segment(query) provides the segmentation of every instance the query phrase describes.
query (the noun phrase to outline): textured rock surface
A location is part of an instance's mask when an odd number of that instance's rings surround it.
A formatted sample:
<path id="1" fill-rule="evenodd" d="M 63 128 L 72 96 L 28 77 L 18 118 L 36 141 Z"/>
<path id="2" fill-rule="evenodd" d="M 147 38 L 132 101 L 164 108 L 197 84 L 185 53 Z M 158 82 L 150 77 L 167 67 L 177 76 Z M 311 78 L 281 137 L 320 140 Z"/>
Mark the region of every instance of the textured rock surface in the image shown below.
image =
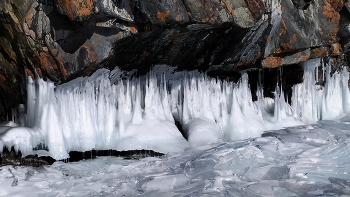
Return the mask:
<path id="1" fill-rule="evenodd" d="M 350 1 L 336 0 L 184 0 L 162 0 L 158 1 L 144 0 L 1 0 L 0 8 L 0 121 L 5 119 L 18 104 L 25 102 L 21 95 L 25 93 L 24 79 L 26 73 L 31 77 L 36 72 L 42 77 L 61 83 L 80 75 L 88 75 L 100 67 L 108 67 L 112 69 L 116 66 L 126 70 L 136 69 L 145 73 L 153 64 L 168 64 L 179 69 L 195 69 L 204 70 L 213 75 L 227 75 L 238 70 L 254 67 L 272 68 L 284 65 L 293 65 L 313 58 L 329 56 L 345 58 L 350 48 Z"/>

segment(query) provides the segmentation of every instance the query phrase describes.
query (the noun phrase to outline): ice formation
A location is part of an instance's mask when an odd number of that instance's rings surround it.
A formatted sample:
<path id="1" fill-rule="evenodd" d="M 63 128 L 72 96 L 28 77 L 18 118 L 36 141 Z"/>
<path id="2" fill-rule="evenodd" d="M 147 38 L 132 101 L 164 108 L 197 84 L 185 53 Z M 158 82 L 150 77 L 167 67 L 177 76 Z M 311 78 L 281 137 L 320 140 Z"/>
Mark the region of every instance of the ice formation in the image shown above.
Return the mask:
<path id="1" fill-rule="evenodd" d="M 22 166 L 18 167 L 10 165 L 0 167 L 0 196 L 14 196 L 18 197 L 37 196 L 82 196 L 86 197 L 107 196 L 147 196 L 254 196 L 285 197 L 308 196 L 350 196 L 350 190 L 350 135 L 349 116 L 346 122 L 326 120 L 320 121 L 316 124 L 291 127 L 279 130 L 265 132 L 262 137 L 237 141 L 211 144 L 175 153 L 168 154 L 161 157 L 149 157 L 136 160 L 124 159 L 120 157 L 104 157 L 68 163 L 58 161 L 53 164 L 36 168 L 29 166 Z"/>
<path id="2" fill-rule="evenodd" d="M 193 72 L 178 74 L 181 78 L 176 77 L 170 78 L 155 71 L 137 79 L 121 79 L 117 72 L 101 69 L 91 76 L 77 79 L 68 83 L 56 86 L 52 82 L 43 80 L 39 78 L 35 79 L 27 78 L 27 85 L 28 97 L 26 107 L 25 127 L 13 127 L 2 130 L 0 136 L 0 146 L 14 147 L 25 155 L 32 153 L 33 149 L 40 144 L 45 145 L 53 158 L 58 159 L 68 158 L 70 151 L 81 151 L 114 149 L 119 150 L 142 149 L 151 149 L 163 153 L 180 151 L 192 146 L 198 146 L 210 143 L 259 137 L 264 131 L 302 124 L 315 122 L 322 119 L 334 119 L 339 118 L 349 111 L 349 91 L 347 82 L 349 78 L 349 74 L 345 69 L 330 76 L 330 64 L 325 67 L 325 74 L 326 82 L 324 86 L 315 85 L 318 81 L 317 68 L 321 65 L 319 60 L 310 60 L 304 64 L 304 82 L 293 87 L 293 93 L 291 106 L 285 101 L 284 94 L 281 87 L 277 85 L 274 99 L 262 97 L 262 84 L 259 84 L 257 92 L 258 100 L 253 102 L 247 74 L 243 72 L 240 81 L 236 83 L 210 78 L 204 74 Z M 180 122 L 188 138 L 188 143 L 183 137 L 175 124 L 175 120 Z"/>
<path id="3" fill-rule="evenodd" d="M 310 60 L 308 63 L 304 64 L 304 82 L 293 87 L 292 104 L 294 117 L 299 118 L 306 123 L 312 123 L 318 120 L 330 120 L 339 118 L 349 111 L 349 90 L 348 86 L 349 74 L 345 68 L 331 77 L 330 72 L 331 67 L 327 66 L 321 70 L 323 71 L 323 80 L 326 79 L 326 82 L 323 87 L 319 85 L 314 85 L 319 81 L 317 73 L 319 69 L 313 65 L 318 63 L 317 59 L 315 60 Z"/>

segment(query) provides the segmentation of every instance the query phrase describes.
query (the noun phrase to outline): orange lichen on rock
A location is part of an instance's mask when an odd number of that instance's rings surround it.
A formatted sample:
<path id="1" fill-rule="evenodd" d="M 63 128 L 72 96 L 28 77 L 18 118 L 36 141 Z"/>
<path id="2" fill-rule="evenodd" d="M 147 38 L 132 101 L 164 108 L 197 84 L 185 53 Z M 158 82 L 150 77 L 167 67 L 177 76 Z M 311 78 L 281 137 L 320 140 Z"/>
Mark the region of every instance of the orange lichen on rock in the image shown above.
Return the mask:
<path id="1" fill-rule="evenodd" d="M 93 0 L 58 0 L 58 5 L 59 11 L 63 14 L 67 15 L 70 19 L 74 20 L 80 17 L 84 18 L 90 15 L 94 12 L 94 5 L 92 1 Z"/>
<path id="2" fill-rule="evenodd" d="M 262 61 L 262 67 L 269 68 L 275 68 L 284 65 L 288 65 L 295 64 L 309 60 L 311 56 L 311 52 L 310 49 L 306 49 L 306 50 L 300 52 L 289 54 L 284 54 L 284 57 L 276 56 L 272 55 L 267 57 L 263 60 Z"/>
<path id="3" fill-rule="evenodd" d="M 336 11 L 340 11 L 344 5 L 344 1 L 342 0 L 327 0 L 327 1 Z"/>
<path id="4" fill-rule="evenodd" d="M 211 17 L 210 20 L 208 20 L 210 23 L 215 24 L 216 20 L 214 17 Z"/>
<path id="5" fill-rule="evenodd" d="M 281 21 L 282 27 L 281 31 L 279 35 L 282 36 L 280 35 L 285 35 L 287 32 L 287 28 L 284 20 L 282 19 Z"/>
<path id="6" fill-rule="evenodd" d="M 55 70 L 59 69 L 58 68 L 54 60 L 48 53 L 44 52 L 40 52 L 40 67 L 43 69 L 48 71 L 53 69 Z"/>
<path id="7" fill-rule="evenodd" d="M 170 15 L 170 11 L 169 10 L 164 13 L 159 11 L 157 11 L 156 17 L 162 21 L 163 22 L 165 22 L 165 19 Z"/>
<path id="8" fill-rule="evenodd" d="M 203 17 L 201 21 L 204 23 L 208 22 L 210 19 L 209 17 L 204 17 L 204 19 Z"/>
<path id="9" fill-rule="evenodd" d="M 289 43 L 281 43 L 280 45 L 282 49 L 282 51 L 290 50 L 293 49 L 292 45 Z"/>
<path id="10" fill-rule="evenodd" d="M 33 80 L 35 78 L 33 73 L 27 68 L 25 68 L 25 73 L 26 71 L 27 76 L 30 76 Z"/>
<path id="11" fill-rule="evenodd" d="M 336 42 L 337 38 L 337 34 L 339 29 L 338 28 L 334 28 L 332 32 L 331 33 L 330 35 L 329 33 L 329 37 L 328 41 L 329 43 L 333 43 Z"/>
<path id="12" fill-rule="evenodd" d="M 341 45 L 339 43 L 335 43 L 331 45 L 331 49 L 332 51 L 331 55 L 336 56 L 340 55 L 341 53 Z"/>
<path id="13" fill-rule="evenodd" d="M 60 65 L 60 71 L 63 77 L 66 77 L 68 73 L 67 72 L 67 71 L 64 67 Z"/>
<path id="14" fill-rule="evenodd" d="M 248 6 L 248 8 L 252 14 L 255 19 L 261 18 L 259 17 L 266 11 L 266 7 L 264 1 L 262 0 L 246 0 L 246 2 Z"/>
<path id="15" fill-rule="evenodd" d="M 234 15 L 234 9 L 233 8 L 229 6 L 227 2 L 223 0 L 222 2 L 221 0 L 221 4 L 225 7 L 229 14 L 233 17 Z"/>
<path id="16" fill-rule="evenodd" d="M 316 48 L 312 50 L 312 54 L 313 53 L 315 57 L 324 57 L 328 55 L 328 51 L 324 48 Z"/>
<path id="17" fill-rule="evenodd" d="M 339 24 L 340 16 L 340 14 L 330 5 L 332 4 L 326 3 L 325 7 L 324 5 L 323 8 L 323 15 L 327 18 L 331 20 L 334 24 Z"/>
<path id="18" fill-rule="evenodd" d="M 304 62 L 310 59 L 311 55 L 311 53 L 309 52 L 308 53 L 301 55 L 300 53 L 300 55 L 298 54 L 297 53 L 296 58 L 292 58 L 292 60 L 288 63 L 292 64 L 301 63 L 299 62 Z"/>
<path id="19" fill-rule="evenodd" d="M 43 79 L 43 74 L 40 68 L 36 68 L 35 71 L 41 79 L 42 77 Z"/>
<path id="20" fill-rule="evenodd" d="M 138 32 L 138 30 L 133 26 L 129 26 L 131 25 L 127 26 L 127 28 L 128 28 L 130 32 L 134 34 Z"/>
<path id="21" fill-rule="evenodd" d="M 262 66 L 266 68 L 274 68 L 278 67 L 282 65 L 283 59 L 282 57 L 273 56 L 269 56 L 262 60 Z"/>
<path id="22" fill-rule="evenodd" d="M 175 18 L 176 21 L 180 21 L 181 19 L 181 15 L 179 13 Z"/>
<path id="23" fill-rule="evenodd" d="M 32 19 L 36 11 L 34 7 L 31 7 L 28 11 L 26 16 L 25 17 L 25 22 L 28 26 L 29 28 L 32 24 Z"/>

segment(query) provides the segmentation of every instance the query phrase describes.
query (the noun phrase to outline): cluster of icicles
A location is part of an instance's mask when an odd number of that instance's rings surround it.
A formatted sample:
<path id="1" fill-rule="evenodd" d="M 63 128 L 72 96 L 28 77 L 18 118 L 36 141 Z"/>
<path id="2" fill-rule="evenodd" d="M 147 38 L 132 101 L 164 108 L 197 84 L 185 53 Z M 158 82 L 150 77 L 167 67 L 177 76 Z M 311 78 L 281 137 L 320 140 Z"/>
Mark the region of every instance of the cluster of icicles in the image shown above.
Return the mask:
<path id="1" fill-rule="evenodd" d="M 27 79 L 27 92 L 26 116 L 21 118 L 25 127 L 2 126 L 0 133 L 0 146 L 14 147 L 24 155 L 33 154 L 33 149 L 43 144 L 49 155 L 56 159 L 62 159 L 69 158 L 69 151 L 106 150 L 110 149 L 121 150 L 148 149 L 164 153 L 180 151 L 193 146 L 200 146 L 210 143 L 251 138 L 260 136 L 264 131 L 308 123 L 312 123 L 322 119 L 336 119 L 341 117 L 349 111 L 349 93 L 348 84 L 349 74 L 345 69 L 330 76 L 330 65 L 324 66 L 323 73 L 326 82 L 324 86 L 315 85 L 318 80 L 318 68 L 321 64 L 319 59 L 304 63 L 304 82 L 294 86 L 291 103 L 286 102 L 281 88 L 277 85 L 274 98 L 264 98 L 262 84 L 258 84 L 257 93 L 258 100 L 253 102 L 247 74 L 243 72 L 239 82 L 235 83 L 211 78 L 197 72 L 181 73 L 182 77 L 175 79 L 167 78 L 163 75 L 158 76 L 156 72 L 150 73 L 142 78 L 125 80 L 111 77 L 111 72 L 104 69 L 100 70 L 90 77 L 82 78 L 55 87 L 54 83 L 40 79 Z M 175 124 L 175 120 L 180 122 L 188 140 L 184 138 Z"/>

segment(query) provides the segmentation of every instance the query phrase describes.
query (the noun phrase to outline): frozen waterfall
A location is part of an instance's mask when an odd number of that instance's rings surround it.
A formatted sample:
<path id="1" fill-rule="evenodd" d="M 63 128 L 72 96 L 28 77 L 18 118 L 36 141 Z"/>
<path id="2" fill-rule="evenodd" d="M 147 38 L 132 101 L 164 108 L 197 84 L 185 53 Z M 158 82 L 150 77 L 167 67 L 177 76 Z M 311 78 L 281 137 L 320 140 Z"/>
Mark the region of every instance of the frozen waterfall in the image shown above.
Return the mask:
<path id="1" fill-rule="evenodd" d="M 118 70 L 110 71 L 103 69 L 99 70 L 89 77 L 79 78 L 65 84 L 55 86 L 53 82 L 43 80 L 38 77 L 34 80 L 27 77 L 27 99 L 25 121 L 25 127 L 15 126 L 0 126 L 0 147 L 14 147 L 24 155 L 33 154 L 33 150 L 40 144 L 45 146 L 54 159 L 67 159 L 70 151 L 81 151 L 114 149 L 118 150 L 151 149 L 155 151 L 164 153 L 181 151 L 192 146 L 199 146 L 211 143 L 259 137 L 264 131 L 278 129 L 285 127 L 315 122 L 322 119 L 335 119 L 340 118 L 349 112 L 349 94 L 348 83 L 349 75 L 345 68 L 331 75 L 330 64 L 325 66 L 317 59 L 308 61 L 302 65 L 304 69 L 304 83 L 294 85 L 291 103 L 286 102 L 282 89 L 278 84 L 275 91 L 275 98 L 264 98 L 262 84 L 258 84 L 257 93 L 258 101 L 253 101 L 248 81 L 248 74 L 243 72 L 239 82 L 235 83 L 224 80 L 214 79 L 196 71 L 172 74 L 161 74 L 161 69 L 156 70 L 143 77 L 122 79 L 118 76 Z M 325 68 L 324 76 L 326 83 L 322 86 L 316 84 L 320 79 L 317 74 L 319 65 Z M 188 141 L 182 135 L 176 126 L 175 120 L 181 124 Z"/>

